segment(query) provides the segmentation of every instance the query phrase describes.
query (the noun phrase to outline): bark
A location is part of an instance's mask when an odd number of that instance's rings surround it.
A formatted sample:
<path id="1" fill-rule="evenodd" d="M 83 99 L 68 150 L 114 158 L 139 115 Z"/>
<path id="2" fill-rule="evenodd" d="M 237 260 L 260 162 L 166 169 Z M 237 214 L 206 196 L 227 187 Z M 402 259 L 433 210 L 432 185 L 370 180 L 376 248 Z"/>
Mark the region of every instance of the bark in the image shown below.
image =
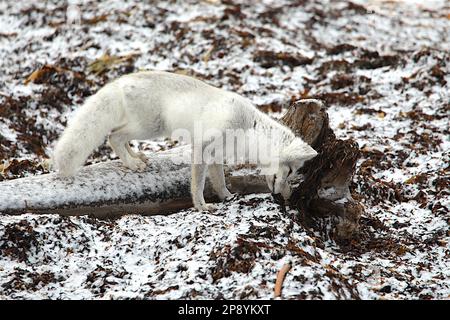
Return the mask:
<path id="1" fill-rule="evenodd" d="M 304 175 L 303 181 L 294 189 L 290 198 L 290 205 L 295 207 L 303 214 L 307 216 L 328 216 L 333 215 L 341 218 L 337 228 L 339 238 L 351 238 L 357 234 L 359 229 L 359 220 L 363 210 L 363 206 L 351 196 L 349 186 L 355 170 L 356 163 L 360 155 L 357 143 L 352 140 L 343 140 L 337 139 L 329 125 L 329 120 L 325 106 L 321 101 L 314 99 L 303 99 L 293 103 L 280 121 L 286 125 L 307 142 L 319 153 L 317 157 L 307 162 L 299 172 Z"/>

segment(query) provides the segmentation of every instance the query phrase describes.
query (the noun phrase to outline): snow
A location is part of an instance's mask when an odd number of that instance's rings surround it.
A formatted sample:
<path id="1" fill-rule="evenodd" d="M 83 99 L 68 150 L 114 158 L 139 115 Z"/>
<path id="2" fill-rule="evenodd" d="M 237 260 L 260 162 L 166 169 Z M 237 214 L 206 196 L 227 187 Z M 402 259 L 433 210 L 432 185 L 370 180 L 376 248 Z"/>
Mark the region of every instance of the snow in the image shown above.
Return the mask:
<path id="1" fill-rule="evenodd" d="M 448 1 L 383 1 L 353 0 L 366 9 L 366 13 L 346 1 L 308 1 L 302 6 L 286 1 L 235 2 L 241 7 L 219 2 L 195 1 L 146 3 L 139 1 L 73 1 L 81 10 L 82 25 L 65 23 L 66 13 L 64 1 L 0 1 L 0 68 L 0 180 L 41 173 L 32 166 L 48 159 L 55 140 L 64 128 L 67 115 L 103 84 L 123 73 L 145 69 L 177 71 L 197 76 L 214 85 L 240 93 L 259 105 L 286 106 L 291 98 L 343 92 L 361 95 L 364 100 L 353 103 L 329 101 L 328 106 L 330 123 L 338 138 L 356 140 L 363 153 L 352 184 L 354 193 L 359 193 L 366 210 L 362 219 L 362 237 L 349 244 L 336 243 L 330 232 L 333 220 L 318 220 L 313 228 L 299 222 L 293 209 L 283 213 L 268 195 L 248 195 L 220 205 L 219 211 L 213 214 L 184 210 L 172 215 L 143 216 L 130 214 L 114 219 L 25 214 L 14 216 L 0 215 L 0 299 L 78 298 L 117 299 L 134 298 L 157 299 L 179 299 L 232 298 L 259 299 L 272 298 L 277 271 L 288 261 L 293 265 L 284 282 L 282 299 L 448 299 L 450 292 L 448 167 L 450 144 L 448 126 L 450 25 Z M 320 72 L 326 62 L 344 60 L 352 64 L 363 58 L 363 49 L 383 55 L 397 55 L 401 62 L 375 68 L 354 68 L 346 73 L 356 79 L 352 86 L 334 89 L 332 79 L 344 73 L 338 69 Z M 314 59 L 312 64 L 263 66 L 254 59 L 258 49 L 297 54 Z M 99 76 L 88 72 L 88 65 L 106 53 L 121 56 L 137 52 L 129 70 L 126 64 L 117 66 Z M 25 78 L 45 64 L 60 66 L 70 70 L 41 84 L 25 83 Z M 153 142 L 136 141 L 133 145 L 151 153 L 173 148 L 174 142 L 161 139 Z M 99 148 L 88 162 L 93 163 L 117 158 L 106 148 Z M 32 164 L 16 173 L 7 167 L 14 160 L 30 160 Z M 332 54 L 326 51 L 338 44 L 350 44 L 359 48 Z M 40 196 L 43 202 L 56 194 L 60 197 L 76 197 L 56 190 Z M 13 190 L 9 201 L 20 203 L 22 190 Z M 7 110 L 7 96 L 18 100 L 17 109 Z M 367 92 L 359 94 L 363 76 L 370 78 Z M 104 14 L 107 20 L 90 24 L 86 21 Z M 431 71 L 437 64 L 443 72 L 441 79 Z M 48 97 L 47 88 L 66 93 Z M 72 71 L 87 76 L 78 83 Z M 34 142 L 23 140 L 24 135 L 36 137 Z M 248 37 L 239 35 L 239 31 L 250 32 Z M 128 183 L 130 191 L 138 181 Z M 267 13 L 273 7 L 281 10 Z M 424 181 L 414 179 L 422 174 Z M 42 151 L 36 141 L 42 141 Z M 13 181 L 3 181 L 4 187 Z M 418 197 L 421 190 L 426 198 Z M 282 110 L 272 116 L 280 117 Z"/>

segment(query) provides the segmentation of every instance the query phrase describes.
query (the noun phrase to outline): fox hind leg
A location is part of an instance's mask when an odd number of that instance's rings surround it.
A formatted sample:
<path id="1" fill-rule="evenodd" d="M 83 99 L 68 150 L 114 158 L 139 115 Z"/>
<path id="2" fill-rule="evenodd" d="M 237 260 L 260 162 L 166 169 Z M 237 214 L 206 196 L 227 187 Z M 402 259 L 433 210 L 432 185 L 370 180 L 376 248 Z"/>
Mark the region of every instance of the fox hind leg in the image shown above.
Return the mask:
<path id="1" fill-rule="evenodd" d="M 131 140 L 132 136 L 126 128 L 124 128 L 112 132 L 109 137 L 109 143 L 112 148 L 122 161 L 125 166 L 132 170 L 136 171 L 140 171 L 144 170 L 146 166 L 146 162 L 142 160 L 139 156 L 135 157 L 131 154 L 129 150 L 133 151 L 129 147 L 128 141 Z"/>
<path id="2" fill-rule="evenodd" d="M 126 148 L 129 154 L 134 158 L 138 158 L 142 160 L 143 162 L 147 162 L 148 159 L 146 155 L 142 152 L 136 152 L 130 147 L 129 142 L 126 142 Z"/>

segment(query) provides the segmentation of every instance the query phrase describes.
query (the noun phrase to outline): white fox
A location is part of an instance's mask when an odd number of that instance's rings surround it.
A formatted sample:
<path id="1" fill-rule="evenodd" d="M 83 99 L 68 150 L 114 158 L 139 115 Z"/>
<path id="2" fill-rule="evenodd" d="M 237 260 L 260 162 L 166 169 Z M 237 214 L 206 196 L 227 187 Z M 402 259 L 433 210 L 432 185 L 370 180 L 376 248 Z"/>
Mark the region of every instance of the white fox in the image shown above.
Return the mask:
<path id="1" fill-rule="evenodd" d="M 253 129 L 264 135 L 271 130 L 278 133 L 281 141 L 277 141 L 279 146 L 278 169 L 275 174 L 266 176 L 269 189 L 275 194 L 280 193 L 290 178 L 303 166 L 304 162 L 316 156 L 317 152 L 301 139 L 295 136 L 292 131 L 260 111 L 248 100 L 237 94 L 225 91 L 188 76 L 165 72 L 148 71 L 126 75 L 106 85 L 95 94 L 87 99 L 84 105 L 80 107 L 57 143 L 53 156 L 54 164 L 62 176 L 73 176 L 96 147 L 102 144 L 108 134 L 110 146 L 120 158 L 125 166 L 133 170 L 144 170 L 147 159 L 143 153 L 133 151 L 129 144 L 129 140 L 141 140 L 169 136 L 176 130 L 183 129 L 193 132 L 195 121 L 201 122 L 205 131 L 209 128 L 219 129 L 223 132 L 229 129 Z M 222 163 L 207 164 L 203 163 L 192 163 L 191 190 L 193 204 L 196 209 L 212 211 L 216 208 L 213 204 L 206 203 L 203 194 L 207 169 L 214 189 L 221 200 L 228 198 L 232 195 L 226 187 Z M 197 144 L 192 144 L 193 150 Z"/>

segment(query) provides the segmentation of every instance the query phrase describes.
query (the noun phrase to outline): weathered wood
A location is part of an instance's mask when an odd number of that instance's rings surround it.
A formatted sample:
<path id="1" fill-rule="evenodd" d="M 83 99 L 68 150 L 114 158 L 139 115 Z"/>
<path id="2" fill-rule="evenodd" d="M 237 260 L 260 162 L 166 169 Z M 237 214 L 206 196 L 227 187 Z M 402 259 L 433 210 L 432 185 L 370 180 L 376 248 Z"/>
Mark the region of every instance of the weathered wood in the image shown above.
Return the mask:
<path id="1" fill-rule="evenodd" d="M 338 140 L 329 126 L 329 121 L 325 106 L 321 101 L 314 99 L 303 99 L 293 103 L 281 120 L 285 124 L 312 146 L 319 154 L 313 159 L 307 162 L 299 172 L 304 175 L 304 180 L 294 189 L 290 198 L 291 206 L 296 206 L 301 213 L 312 216 L 327 216 L 334 215 L 341 218 L 337 229 L 339 238 L 351 238 L 359 231 L 359 220 L 364 207 L 352 198 L 349 187 L 355 168 L 357 160 L 360 154 L 357 143 L 352 140 Z"/>
<path id="2" fill-rule="evenodd" d="M 53 173 L 1 182 L 0 187 L 0 213 L 13 214 L 18 214 L 26 212 L 37 213 L 56 213 L 64 215 L 70 215 L 91 214 L 97 216 L 107 216 L 131 213 L 150 214 L 165 214 L 192 207 L 190 192 L 190 164 L 186 162 L 178 163 L 173 159 L 190 158 L 190 147 L 179 147 L 171 150 L 147 155 L 149 159 L 147 168 L 142 172 L 134 172 L 124 167 L 120 161 L 113 161 L 91 165 L 82 168 L 75 178 L 62 178 Z M 237 192 L 243 194 L 259 192 L 269 192 L 263 177 L 257 175 L 255 170 L 245 169 L 245 174 L 239 174 L 239 170 L 227 175 L 227 182 L 232 192 Z M 208 180 L 205 187 L 205 199 L 216 200 L 210 184 Z"/>

